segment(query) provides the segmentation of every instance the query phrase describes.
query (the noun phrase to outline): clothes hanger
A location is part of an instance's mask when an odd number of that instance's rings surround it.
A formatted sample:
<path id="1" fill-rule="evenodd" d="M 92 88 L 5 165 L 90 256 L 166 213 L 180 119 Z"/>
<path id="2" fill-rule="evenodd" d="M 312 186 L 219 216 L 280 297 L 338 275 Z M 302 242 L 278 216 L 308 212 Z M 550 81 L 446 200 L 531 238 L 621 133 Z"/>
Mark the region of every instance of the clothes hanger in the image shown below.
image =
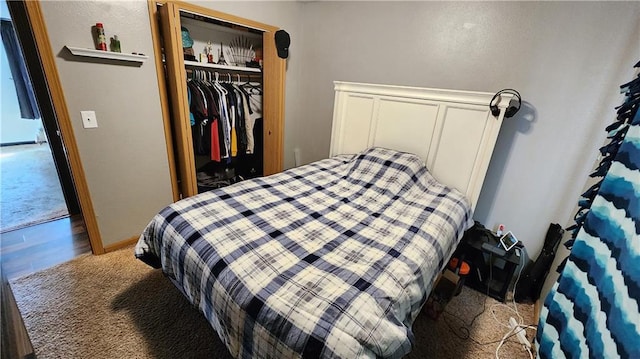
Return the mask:
<path id="1" fill-rule="evenodd" d="M 229 94 L 228 93 L 227 90 L 222 87 L 219 81 L 219 74 L 216 70 L 215 75 L 215 81 L 213 84 L 216 89 L 225 95 Z"/>
<path id="2" fill-rule="evenodd" d="M 251 92 L 256 91 L 254 94 L 262 94 L 262 86 L 260 85 L 255 85 L 252 83 L 251 82 L 251 75 L 249 74 L 247 74 L 247 81 L 243 84 L 241 86 L 247 89 Z"/>

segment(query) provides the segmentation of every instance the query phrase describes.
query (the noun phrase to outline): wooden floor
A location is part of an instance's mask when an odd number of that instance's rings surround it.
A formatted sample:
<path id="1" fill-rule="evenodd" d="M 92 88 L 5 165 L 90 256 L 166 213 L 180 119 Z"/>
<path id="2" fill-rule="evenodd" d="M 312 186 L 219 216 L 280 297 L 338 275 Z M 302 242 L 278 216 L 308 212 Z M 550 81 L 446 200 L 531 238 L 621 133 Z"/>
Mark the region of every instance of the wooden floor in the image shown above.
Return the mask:
<path id="1" fill-rule="evenodd" d="M 0 234 L 0 260 L 3 272 L 9 280 L 39 271 L 70 260 L 83 254 L 92 253 L 85 225 L 80 215 L 75 216 L 64 218 Z"/>

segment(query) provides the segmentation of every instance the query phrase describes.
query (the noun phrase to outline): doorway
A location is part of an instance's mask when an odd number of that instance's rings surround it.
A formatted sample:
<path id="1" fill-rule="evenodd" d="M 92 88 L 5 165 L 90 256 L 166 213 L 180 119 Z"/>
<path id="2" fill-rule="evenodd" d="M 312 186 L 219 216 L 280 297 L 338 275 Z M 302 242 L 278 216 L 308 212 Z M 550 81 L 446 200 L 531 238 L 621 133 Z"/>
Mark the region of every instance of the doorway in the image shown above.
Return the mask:
<path id="1" fill-rule="evenodd" d="M 23 2 L 0 0 L 0 13 L 2 20 L 2 48 L 0 52 L 2 87 L 2 110 L 0 141 L 0 236 L 2 240 L 2 253 L 3 268 L 21 266 L 7 261 L 31 262 L 34 257 L 51 257 L 51 253 L 67 252 L 63 255 L 55 255 L 62 261 L 70 259 L 79 254 L 91 251 L 74 184 L 66 151 L 60 133 L 56 115 L 40 58 Z M 35 270 L 42 268 L 34 268 L 30 262 L 28 266 Z M 77 233 L 83 234 L 79 241 Z"/>
<path id="2" fill-rule="evenodd" d="M 2 0 L 0 10 L 2 25 L 2 45 L 0 49 L 0 72 L 2 91 L 2 111 L 0 119 L 0 161 L 1 169 L 0 196 L 0 232 L 3 232 L 79 213 L 79 207 L 72 183 L 61 183 L 66 173 L 70 173 L 62 146 L 57 146 L 57 124 L 55 120 L 42 115 L 37 102 L 43 102 L 43 97 L 37 98 L 34 90 L 37 85 L 46 87 L 46 83 L 35 84 L 31 79 L 44 79 L 40 70 L 31 60 L 30 67 L 27 61 L 31 57 L 26 50 L 22 51 L 18 32 L 19 28 L 14 24 L 7 3 Z M 63 151 L 55 153 L 57 147 Z"/>

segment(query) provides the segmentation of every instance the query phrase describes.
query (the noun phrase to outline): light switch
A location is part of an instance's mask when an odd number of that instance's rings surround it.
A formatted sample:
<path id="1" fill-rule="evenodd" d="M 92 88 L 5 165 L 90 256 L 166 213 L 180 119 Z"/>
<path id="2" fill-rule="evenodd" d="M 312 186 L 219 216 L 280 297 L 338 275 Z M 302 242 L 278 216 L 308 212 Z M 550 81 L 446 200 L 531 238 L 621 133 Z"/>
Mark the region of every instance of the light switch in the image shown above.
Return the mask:
<path id="1" fill-rule="evenodd" d="M 81 111 L 81 115 L 83 123 L 84 128 L 97 128 L 98 126 L 97 119 L 94 111 Z"/>

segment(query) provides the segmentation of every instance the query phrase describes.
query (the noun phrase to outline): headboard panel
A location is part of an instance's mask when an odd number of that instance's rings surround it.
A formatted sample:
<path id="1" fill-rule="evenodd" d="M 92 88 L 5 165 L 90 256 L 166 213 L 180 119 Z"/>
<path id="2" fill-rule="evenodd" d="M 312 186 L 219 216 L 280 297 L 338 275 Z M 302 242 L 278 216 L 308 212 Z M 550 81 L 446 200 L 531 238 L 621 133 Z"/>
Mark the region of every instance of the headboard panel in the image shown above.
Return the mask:
<path id="1" fill-rule="evenodd" d="M 434 177 L 439 181 L 459 190 L 469 198 L 474 209 L 483 183 L 507 105 L 512 96 L 504 93 L 498 106 L 502 110 L 497 118 L 492 115 L 488 105 L 494 94 L 489 93 L 343 82 L 334 82 L 336 90 L 330 155 L 358 153 L 370 147 L 383 147 L 413 153 L 421 157 Z"/>

